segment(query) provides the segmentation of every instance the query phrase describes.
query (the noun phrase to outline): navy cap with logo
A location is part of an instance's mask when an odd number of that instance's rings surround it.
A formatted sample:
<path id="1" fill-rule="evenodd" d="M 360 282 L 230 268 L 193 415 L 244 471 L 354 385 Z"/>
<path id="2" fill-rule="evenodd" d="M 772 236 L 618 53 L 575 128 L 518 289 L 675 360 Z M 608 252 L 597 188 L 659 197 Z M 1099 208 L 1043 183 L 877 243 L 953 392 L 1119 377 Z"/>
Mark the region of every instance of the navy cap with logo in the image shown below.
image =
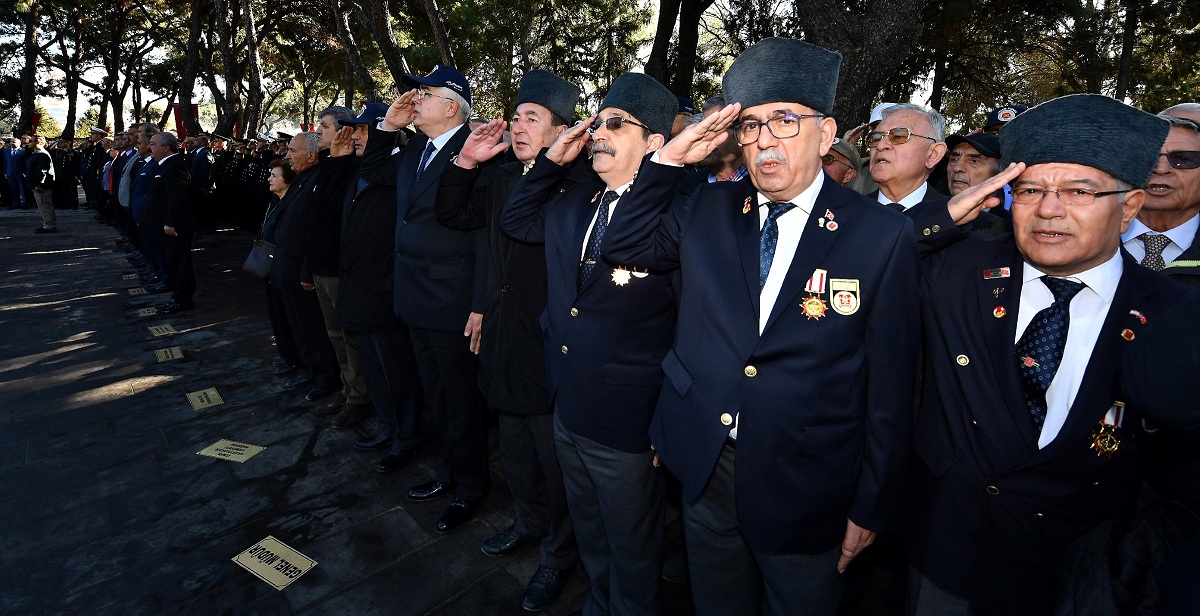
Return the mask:
<path id="1" fill-rule="evenodd" d="M 677 95 L 676 98 L 678 102 L 678 109 L 677 113 L 684 113 L 691 115 L 695 113 L 695 107 L 691 100 L 687 97 Z"/>
<path id="2" fill-rule="evenodd" d="M 967 143 L 979 153 L 987 157 L 996 158 L 1001 157 L 1000 139 L 998 136 L 986 133 L 976 133 L 969 135 L 952 135 L 946 139 L 947 148 L 952 151 L 956 146 L 962 143 Z"/>
<path id="3" fill-rule="evenodd" d="M 469 106 L 471 102 L 470 87 L 464 75 L 455 68 L 436 64 L 434 68 L 429 74 L 424 76 L 402 75 L 402 81 L 407 85 L 414 88 L 423 85 L 429 87 L 444 87 L 452 90 L 462 96 Z"/>
<path id="4" fill-rule="evenodd" d="M 338 124 L 342 126 L 348 126 L 366 124 L 373 124 L 383 119 L 388 111 L 389 105 L 377 102 L 372 102 L 364 105 L 360 115 L 355 118 L 343 119 L 338 119 Z"/>
<path id="5" fill-rule="evenodd" d="M 1002 106 L 995 109 L 990 112 L 984 126 L 984 128 L 1005 124 L 1029 109 L 1023 105 L 1015 104 Z"/>

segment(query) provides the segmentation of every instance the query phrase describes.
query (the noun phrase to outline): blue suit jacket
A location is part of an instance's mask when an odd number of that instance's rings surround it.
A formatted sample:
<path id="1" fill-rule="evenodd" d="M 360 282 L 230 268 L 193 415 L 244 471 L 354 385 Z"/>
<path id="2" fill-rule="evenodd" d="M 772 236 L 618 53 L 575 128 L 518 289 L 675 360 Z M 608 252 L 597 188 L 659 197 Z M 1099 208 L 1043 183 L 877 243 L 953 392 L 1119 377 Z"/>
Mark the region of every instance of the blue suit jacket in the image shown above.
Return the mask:
<path id="1" fill-rule="evenodd" d="M 1125 254 L 1124 270 L 1065 425 L 1049 445 L 1041 449 L 1023 397 L 1013 346 L 1021 293 L 1023 261 L 1010 234 L 993 240 L 974 235 L 965 240 L 949 221 L 944 200 L 918 206 L 909 211 L 923 231 L 937 226 L 943 242 L 962 239 L 924 259 L 921 287 L 925 332 L 923 401 L 914 431 L 914 455 L 909 473 L 905 530 L 908 552 L 915 567 L 941 587 L 970 600 L 973 610 L 986 614 L 1047 614 L 1053 612 L 1055 571 L 1065 547 L 1103 522 L 1132 513 L 1147 451 L 1155 440 L 1142 429 L 1143 409 L 1127 406 L 1122 426 L 1115 431 L 1121 443 L 1117 454 L 1107 458 L 1092 448 L 1093 438 L 1113 402 L 1125 399 L 1118 385 L 1123 352 L 1145 327 L 1135 310 L 1149 323 L 1190 290 L 1140 266 Z M 983 271 L 1009 267 L 1010 276 L 985 278 Z"/>
<path id="2" fill-rule="evenodd" d="M 395 186 L 397 213 L 395 230 L 393 310 L 408 327 L 461 332 L 471 312 L 483 313 L 484 305 L 472 305 L 472 298 L 484 295 L 475 293 L 474 282 L 486 283 L 486 235 L 481 231 L 459 231 L 446 228 L 437 222 L 435 214 L 436 197 L 441 173 L 452 157 L 456 156 L 470 133 L 469 128 L 461 127 L 427 164 L 419 180 L 415 182 L 418 163 L 429 139 L 423 135 L 414 136 L 399 152 L 392 154 L 395 133 L 380 130 L 372 125 L 361 163 L 361 177 L 372 184 Z"/>
<path id="3" fill-rule="evenodd" d="M 151 160 L 140 167 L 137 176 L 133 178 L 133 185 L 131 191 L 131 212 L 135 221 L 139 226 L 146 227 L 148 223 L 147 215 L 152 207 L 147 198 L 158 166 L 157 161 Z M 151 230 L 161 227 L 161 223 L 154 225 L 150 225 Z"/>
<path id="4" fill-rule="evenodd" d="M 646 452 L 651 445 L 647 432 L 663 377 L 659 364 L 669 347 L 675 321 L 675 290 L 670 274 L 639 272 L 621 286 L 614 281 L 614 268 L 599 262 L 582 288 L 577 285 L 584 240 L 606 185 L 600 180 L 584 181 L 559 194 L 556 187 L 571 172 L 569 167 L 558 166 L 540 155 L 531 171 L 517 182 L 500 218 L 503 231 L 518 241 L 546 244 L 547 307 L 543 322 L 548 397 L 561 422 L 572 432 L 618 450 L 634 453 Z M 609 227 L 626 216 L 626 204 L 632 188 L 616 204 Z"/>
<path id="5" fill-rule="evenodd" d="M 754 550 L 770 553 L 822 553 L 840 544 L 849 518 L 870 530 L 887 530 L 897 507 L 901 474 L 908 455 L 919 333 L 917 296 L 918 260 L 916 244 L 905 218 L 825 179 L 764 332 L 759 335 L 759 220 L 756 191 L 750 181 L 706 184 L 660 218 L 654 204 L 666 199 L 682 169 L 649 163 L 641 171 L 638 205 L 609 230 L 604 258 L 652 268 L 680 268 L 682 293 L 674 345 L 662 363 L 666 378 L 650 434 L 661 457 L 683 483 L 685 499 L 696 500 L 709 480 L 734 418 L 739 416 L 735 484 L 740 531 Z M 809 317 L 801 306 L 807 280 L 818 268 L 827 270 L 830 283 L 819 297 L 831 307 L 821 317 Z M 832 278 L 857 283 L 856 308 L 834 312 Z M 836 231 L 820 224 L 832 212 Z"/>

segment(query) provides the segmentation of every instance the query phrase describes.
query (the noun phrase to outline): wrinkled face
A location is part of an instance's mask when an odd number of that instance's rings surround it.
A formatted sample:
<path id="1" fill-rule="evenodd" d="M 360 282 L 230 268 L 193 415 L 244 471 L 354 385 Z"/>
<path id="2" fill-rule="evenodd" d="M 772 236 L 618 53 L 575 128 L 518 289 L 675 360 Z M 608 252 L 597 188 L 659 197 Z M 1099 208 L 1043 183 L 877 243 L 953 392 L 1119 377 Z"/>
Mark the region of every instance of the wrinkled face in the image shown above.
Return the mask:
<path id="1" fill-rule="evenodd" d="M 832 160 L 827 164 L 822 162 L 824 171 L 835 181 L 841 185 L 845 185 L 857 175 L 857 170 L 848 158 L 835 150 L 830 149 L 824 158 L 832 157 Z"/>
<path id="2" fill-rule="evenodd" d="M 314 152 L 310 152 L 305 149 L 302 135 L 296 135 L 289 143 L 285 157 L 288 160 L 293 171 L 300 173 L 315 165 L 317 161 L 317 154 Z"/>
<path id="3" fill-rule="evenodd" d="M 1012 203 L 1014 235 L 1018 248 L 1028 262 L 1046 274 L 1064 276 L 1076 274 L 1105 262 L 1115 254 L 1120 243 L 1120 234 L 1125 231 L 1141 206 L 1145 195 L 1144 191 L 1135 189 L 1126 193 L 1099 197 L 1090 205 L 1065 205 L 1054 193 L 1047 193 L 1034 203 Z M 1077 164 L 1059 163 L 1047 163 L 1029 166 L 1013 183 L 1014 193 L 1026 187 L 1050 190 L 1080 188 L 1101 192 L 1116 190 L 1118 181 L 1098 169 Z"/>
<path id="4" fill-rule="evenodd" d="M 934 139 L 933 128 L 924 114 L 914 110 L 906 109 L 891 114 L 884 118 L 874 130 L 886 133 L 892 129 L 902 127 L 910 129 L 911 134 L 907 142 L 900 144 L 893 143 L 890 137 L 885 137 L 871 149 L 870 169 L 873 179 L 878 183 L 917 181 L 918 177 L 922 182 L 936 164 L 944 151 Z"/>
<path id="5" fill-rule="evenodd" d="M 969 187 L 980 183 L 999 172 L 999 161 L 995 158 L 984 156 L 968 143 L 964 142 L 956 145 L 948 157 L 947 172 L 948 184 L 951 196 L 956 195 Z"/>
<path id="6" fill-rule="evenodd" d="M 458 113 L 458 105 L 450 96 L 451 92 L 447 88 L 422 86 L 418 90 L 424 94 L 414 98 L 414 116 L 413 125 L 424 132 L 447 123 Z"/>
<path id="7" fill-rule="evenodd" d="M 831 147 L 837 128 L 833 118 L 801 118 L 796 120 L 798 132 L 794 137 L 776 138 L 764 123 L 759 129 L 757 140 L 741 145 L 741 151 L 751 179 L 757 189 L 775 201 L 786 201 L 798 195 L 812 183 L 821 169 L 821 158 Z M 760 105 L 742 109 L 737 122 L 766 122 L 771 119 L 788 115 L 816 115 L 816 111 L 801 104 L 780 102 Z"/>
<path id="8" fill-rule="evenodd" d="M 319 136 L 318 149 L 327 149 L 331 147 L 333 139 L 339 128 L 335 118 L 332 114 L 328 114 L 321 117 L 315 131 Z"/>
<path id="9" fill-rule="evenodd" d="M 289 185 L 284 179 L 282 169 L 279 167 L 273 167 L 270 172 L 268 179 L 269 190 L 273 193 L 278 195 L 286 191 L 286 190 Z"/>
<path id="10" fill-rule="evenodd" d="M 542 149 L 552 144 L 554 140 L 566 127 L 553 125 L 552 113 L 541 105 L 526 102 L 518 106 L 511 119 L 510 128 L 512 141 L 513 153 L 521 162 L 526 163 L 533 160 Z"/>
<path id="11" fill-rule="evenodd" d="M 1166 156 L 1160 156 L 1147 183 L 1144 212 L 1176 212 L 1188 217 L 1200 210 L 1200 169 L 1175 169 L 1170 166 Z M 1179 151 L 1187 151 L 1200 152 L 1200 135 L 1186 127 L 1172 127 L 1161 150 L 1162 154 Z"/>
<path id="12" fill-rule="evenodd" d="M 369 129 L 367 124 L 356 124 L 354 128 L 351 138 L 354 145 L 354 151 L 355 155 L 361 157 L 367 144 L 369 133 Z"/>
<path id="13" fill-rule="evenodd" d="M 153 136 L 149 142 L 150 153 L 154 160 L 159 161 L 171 154 L 170 148 L 164 145 L 163 142 L 161 133 Z"/>
<path id="14" fill-rule="evenodd" d="M 605 122 L 612 117 L 620 117 L 642 124 L 639 120 L 621 109 L 608 107 L 602 110 L 597 117 L 603 122 L 592 134 L 590 149 L 592 156 L 592 167 L 599 174 L 615 178 L 632 178 L 640 166 L 642 157 L 661 146 L 661 136 L 651 135 L 647 139 L 644 128 L 625 122 L 618 130 L 610 130 Z"/>

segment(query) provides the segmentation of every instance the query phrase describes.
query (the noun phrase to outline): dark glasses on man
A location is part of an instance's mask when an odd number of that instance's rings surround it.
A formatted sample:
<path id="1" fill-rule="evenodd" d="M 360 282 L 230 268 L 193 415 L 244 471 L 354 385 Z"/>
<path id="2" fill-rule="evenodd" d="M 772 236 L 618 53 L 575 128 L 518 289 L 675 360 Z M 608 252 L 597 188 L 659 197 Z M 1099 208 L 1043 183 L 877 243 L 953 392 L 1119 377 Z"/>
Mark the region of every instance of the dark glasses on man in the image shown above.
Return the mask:
<path id="1" fill-rule="evenodd" d="M 886 131 L 873 131 L 868 134 L 867 139 L 867 143 L 869 147 L 875 147 L 886 136 L 893 145 L 901 145 L 909 141 L 910 137 L 918 137 L 930 140 L 935 142 L 938 140 L 931 137 L 915 133 L 906 127 L 897 127 Z"/>
<path id="2" fill-rule="evenodd" d="M 596 118 L 588 128 L 588 132 L 593 133 L 603 125 L 608 130 L 614 132 L 620 131 L 624 124 L 628 124 L 646 129 L 646 126 L 630 119 L 619 116 L 614 116 L 606 119 Z"/>
<path id="3" fill-rule="evenodd" d="M 827 154 L 823 156 L 822 155 L 821 160 L 823 165 L 841 164 L 851 169 L 855 169 L 852 165 L 839 159 L 832 154 Z"/>
<path id="4" fill-rule="evenodd" d="M 1165 156 L 1170 167 L 1175 169 L 1188 170 L 1200 168 L 1200 151 L 1171 151 L 1173 152 L 1160 153 L 1160 157 Z"/>

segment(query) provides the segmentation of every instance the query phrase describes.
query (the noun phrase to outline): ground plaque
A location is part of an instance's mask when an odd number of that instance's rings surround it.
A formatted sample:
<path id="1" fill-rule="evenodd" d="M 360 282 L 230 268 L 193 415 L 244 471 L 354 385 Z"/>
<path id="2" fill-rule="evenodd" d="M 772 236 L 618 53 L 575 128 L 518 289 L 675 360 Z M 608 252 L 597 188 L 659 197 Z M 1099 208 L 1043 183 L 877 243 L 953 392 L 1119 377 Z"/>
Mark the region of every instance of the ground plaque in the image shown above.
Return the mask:
<path id="1" fill-rule="evenodd" d="M 157 309 L 153 307 L 146 308 L 138 309 L 137 313 L 138 317 L 142 317 L 151 316 L 157 314 Z"/>
<path id="2" fill-rule="evenodd" d="M 128 290 L 129 295 L 134 296 L 147 294 L 147 290 L 143 287 L 136 287 L 130 288 Z"/>
<path id="3" fill-rule="evenodd" d="M 137 274 L 126 274 L 122 276 L 123 281 L 124 280 L 135 280 L 139 279 Z"/>
<path id="4" fill-rule="evenodd" d="M 204 390 L 188 393 L 187 397 L 193 409 L 198 411 L 207 408 L 223 404 L 223 400 L 218 393 L 215 388 L 209 388 Z"/>
<path id="5" fill-rule="evenodd" d="M 278 590 L 282 590 L 309 570 L 316 566 L 317 562 L 298 552 L 269 535 L 250 548 L 230 559 L 263 581 L 271 585 Z"/>
<path id="6" fill-rule="evenodd" d="M 123 258 L 117 260 L 117 264 L 121 266 L 130 266 L 131 264 L 127 259 Z"/>
<path id="7" fill-rule="evenodd" d="M 178 333 L 171 324 L 165 324 L 147 327 L 150 333 L 157 337 Z"/>
<path id="8" fill-rule="evenodd" d="M 226 439 L 222 439 L 198 452 L 198 455 L 201 455 L 242 463 L 265 450 L 265 447 L 247 444 Z"/>
<path id="9" fill-rule="evenodd" d="M 176 346 L 165 349 L 159 349 L 155 351 L 155 354 L 158 362 L 162 362 L 179 359 L 183 358 L 181 347 Z"/>

